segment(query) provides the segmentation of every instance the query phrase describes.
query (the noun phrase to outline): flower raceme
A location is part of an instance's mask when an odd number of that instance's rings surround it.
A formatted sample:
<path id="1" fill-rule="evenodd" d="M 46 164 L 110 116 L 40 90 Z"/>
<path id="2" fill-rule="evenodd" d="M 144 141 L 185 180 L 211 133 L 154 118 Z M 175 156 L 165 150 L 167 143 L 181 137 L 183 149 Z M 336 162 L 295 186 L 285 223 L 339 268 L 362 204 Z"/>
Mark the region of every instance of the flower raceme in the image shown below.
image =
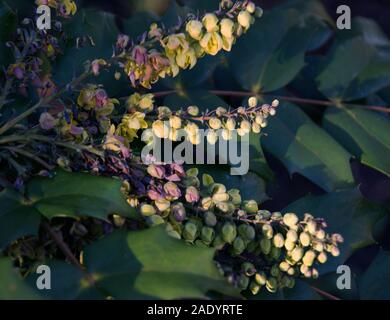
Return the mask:
<path id="1" fill-rule="evenodd" d="M 172 30 L 163 29 L 156 24 L 151 25 L 148 33 L 136 44 L 132 44 L 128 36 L 124 35 L 119 35 L 116 46 L 116 56 L 134 88 L 139 85 L 148 88 L 160 78 L 168 76 L 175 77 L 181 69 L 192 69 L 196 64 L 197 60 L 205 55 L 216 55 L 222 50 L 229 51 L 236 40 L 242 33 L 247 31 L 254 20 L 262 15 L 262 10 L 256 7 L 252 1 L 236 1 L 233 5 L 232 1 L 222 1 L 218 11 L 205 14 L 200 20 L 190 15 L 178 26 Z"/>

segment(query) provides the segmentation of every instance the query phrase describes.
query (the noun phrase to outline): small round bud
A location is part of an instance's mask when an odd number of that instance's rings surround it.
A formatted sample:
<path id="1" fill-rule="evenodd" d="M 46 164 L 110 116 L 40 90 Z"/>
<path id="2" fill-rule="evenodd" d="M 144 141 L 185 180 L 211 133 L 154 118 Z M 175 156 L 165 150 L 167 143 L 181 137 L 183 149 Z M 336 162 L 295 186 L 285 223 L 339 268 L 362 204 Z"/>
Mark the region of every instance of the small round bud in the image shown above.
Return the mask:
<path id="1" fill-rule="evenodd" d="M 340 255 L 340 251 L 339 251 L 338 247 L 333 245 L 331 248 L 331 251 L 330 252 L 332 256 L 336 257 Z"/>
<path id="2" fill-rule="evenodd" d="M 248 288 L 249 282 L 249 278 L 245 275 L 240 275 L 240 276 L 238 280 L 238 287 L 242 290 L 246 290 Z"/>
<path id="3" fill-rule="evenodd" d="M 152 226 L 156 226 L 162 224 L 166 223 L 165 222 L 163 218 L 161 216 L 157 215 L 151 215 L 153 216 L 148 216 L 146 220 L 148 224 L 148 225 Z"/>
<path id="4" fill-rule="evenodd" d="M 298 235 L 296 231 L 291 229 L 287 232 L 286 236 L 287 240 L 291 242 L 296 242 L 298 239 Z"/>
<path id="5" fill-rule="evenodd" d="M 258 102 L 257 98 L 253 96 L 254 97 L 250 97 L 248 100 L 248 103 L 249 107 L 253 108 L 257 106 Z"/>
<path id="6" fill-rule="evenodd" d="M 163 212 L 164 211 L 168 209 L 169 207 L 170 209 L 170 201 L 169 201 L 165 199 L 160 199 L 155 201 L 155 204 L 159 211 Z"/>
<path id="7" fill-rule="evenodd" d="M 272 266 L 270 272 L 270 273 L 273 277 L 277 278 L 279 277 L 281 273 L 278 264 L 277 266 L 276 264 Z"/>
<path id="8" fill-rule="evenodd" d="M 267 280 L 267 278 L 264 272 L 259 272 L 261 273 L 256 273 L 255 278 L 256 283 L 261 286 L 265 285 Z"/>
<path id="9" fill-rule="evenodd" d="M 250 133 L 251 129 L 251 123 L 249 121 L 245 120 L 243 120 L 242 122 L 241 120 L 240 128 L 244 133 L 245 134 Z"/>
<path id="10" fill-rule="evenodd" d="M 206 225 L 210 227 L 214 227 L 217 223 L 217 219 L 214 213 L 209 211 L 204 214 L 204 221 Z"/>
<path id="11" fill-rule="evenodd" d="M 220 30 L 222 35 L 227 38 L 232 38 L 233 36 L 235 26 L 234 22 L 230 19 L 229 18 L 225 18 L 221 20 L 220 25 Z"/>
<path id="12" fill-rule="evenodd" d="M 326 263 L 327 259 L 327 254 L 325 252 L 321 252 L 317 257 L 318 262 L 322 264 Z"/>
<path id="13" fill-rule="evenodd" d="M 154 215 L 156 212 L 155 208 L 151 205 L 144 203 L 145 204 L 141 204 L 140 209 L 141 214 L 146 217 Z"/>
<path id="14" fill-rule="evenodd" d="M 292 276 L 296 273 L 295 272 L 294 268 L 290 267 L 287 271 L 287 274 L 291 276 Z"/>
<path id="15" fill-rule="evenodd" d="M 207 31 L 208 32 L 213 32 L 217 30 L 218 30 L 218 19 L 216 15 L 212 13 L 209 13 L 205 14 L 202 20 L 203 24 Z"/>
<path id="16" fill-rule="evenodd" d="M 244 29 L 248 29 L 250 26 L 252 22 L 252 18 L 253 19 L 251 15 L 248 11 L 242 11 L 238 14 L 237 19 L 238 22 Z"/>
<path id="17" fill-rule="evenodd" d="M 206 244 L 210 244 L 213 240 L 215 235 L 215 233 L 214 229 L 210 227 L 205 226 L 203 227 L 202 228 L 200 237 Z"/>
<path id="18" fill-rule="evenodd" d="M 323 229 L 319 229 L 321 230 L 317 231 L 315 235 L 317 239 L 321 240 L 325 239 L 326 234 L 324 230 Z"/>
<path id="19" fill-rule="evenodd" d="M 306 232 L 302 232 L 299 236 L 300 243 L 301 243 L 303 247 L 306 247 L 310 245 L 311 239 L 310 235 Z"/>
<path id="20" fill-rule="evenodd" d="M 282 234 L 280 233 L 279 233 L 275 235 L 273 239 L 273 243 L 276 248 L 282 248 L 284 245 L 284 238 Z"/>
<path id="21" fill-rule="evenodd" d="M 250 14 L 251 12 L 251 14 L 255 12 L 256 8 L 255 4 L 254 3 L 250 1 L 250 3 L 249 1 L 246 7 L 246 9 Z"/>
<path id="22" fill-rule="evenodd" d="M 260 242 L 260 246 L 263 253 L 267 255 L 268 254 L 270 253 L 271 249 L 271 241 L 269 239 L 263 238 Z"/>
<path id="23" fill-rule="evenodd" d="M 252 263 L 248 262 L 244 262 L 241 266 L 242 269 L 246 275 L 250 277 L 251 276 L 252 276 L 256 273 L 256 269 L 254 265 Z"/>
<path id="24" fill-rule="evenodd" d="M 199 114 L 199 108 L 196 106 L 189 106 L 187 109 L 187 113 L 192 116 L 198 116 Z"/>
<path id="25" fill-rule="evenodd" d="M 263 9 L 259 7 L 256 7 L 255 14 L 255 15 L 257 18 L 261 18 L 263 15 Z"/>
<path id="26" fill-rule="evenodd" d="M 271 225 L 265 224 L 262 227 L 262 234 L 268 239 L 272 239 L 273 235 L 273 229 Z"/>
<path id="27" fill-rule="evenodd" d="M 291 253 L 291 257 L 294 262 L 298 262 L 302 259 L 304 252 L 304 250 L 303 249 L 299 247 L 295 247 L 292 251 Z"/>
<path id="28" fill-rule="evenodd" d="M 236 226 L 230 223 L 226 222 L 222 227 L 221 231 L 221 235 L 224 241 L 231 244 L 234 240 L 236 238 L 237 234 Z"/>
<path id="29" fill-rule="evenodd" d="M 237 236 L 233 242 L 233 245 L 234 251 L 236 254 L 240 254 L 245 250 L 246 246 L 243 240 L 240 236 Z"/>
<path id="30" fill-rule="evenodd" d="M 181 118 L 177 116 L 171 116 L 169 119 L 169 123 L 172 128 L 176 129 L 180 129 L 181 127 Z"/>
<path id="31" fill-rule="evenodd" d="M 272 259 L 277 260 L 280 258 L 282 252 L 281 249 L 274 246 L 271 250 L 270 255 Z"/>
<path id="32" fill-rule="evenodd" d="M 290 267 L 289 263 L 285 261 L 282 261 L 279 265 L 280 270 L 284 271 L 282 272 L 287 272 L 287 271 Z"/>
<path id="33" fill-rule="evenodd" d="M 261 131 L 261 126 L 259 125 L 255 122 L 253 122 L 252 125 L 252 132 L 256 134 L 260 133 Z"/>
<path id="34" fill-rule="evenodd" d="M 172 211 L 174 219 L 178 222 L 181 222 L 185 220 L 186 216 L 186 211 L 182 203 L 179 202 L 179 203 L 174 204 L 172 207 Z"/>
<path id="35" fill-rule="evenodd" d="M 271 105 L 272 105 L 273 108 L 277 108 L 279 105 L 279 100 L 273 100 Z"/>
<path id="36" fill-rule="evenodd" d="M 183 230 L 183 238 L 189 241 L 193 241 L 196 239 L 198 231 L 196 224 L 190 221 L 186 223 Z"/>
<path id="37" fill-rule="evenodd" d="M 291 227 L 295 227 L 299 220 L 297 216 L 293 213 L 286 213 L 283 217 L 283 223 L 288 226 Z"/>
<path id="38" fill-rule="evenodd" d="M 221 133 L 222 137 L 222 139 L 228 141 L 232 139 L 233 135 L 232 136 L 232 131 L 231 131 L 227 129 L 223 129 Z"/>
<path id="39" fill-rule="evenodd" d="M 288 239 L 286 240 L 284 245 L 287 251 L 289 251 L 293 250 L 295 246 L 295 242 L 289 241 Z"/>
<path id="40" fill-rule="evenodd" d="M 210 118 L 209 122 L 209 126 L 213 129 L 215 130 L 220 129 L 222 124 L 220 119 L 216 118 L 217 117 L 213 117 L 211 118 Z"/>
<path id="41" fill-rule="evenodd" d="M 153 132 L 157 137 L 162 139 L 163 138 L 165 139 L 169 137 L 169 129 L 168 125 L 164 122 L 160 120 L 157 120 L 153 122 L 152 126 Z"/>
<path id="42" fill-rule="evenodd" d="M 190 20 L 186 25 L 186 30 L 191 37 L 196 40 L 200 40 L 202 36 L 202 32 L 203 26 L 201 22 L 197 20 Z"/>
<path id="43" fill-rule="evenodd" d="M 303 264 L 309 267 L 312 266 L 313 263 L 316 256 L 315 252 L 311 250 L 308 250 L 304 255 L 302 259 Z"/>
<path id="44" fill-rule="evenodd" d="M 271 277 L 267 280 L 266 284 L 266 288 L 269 292 L 274 293 L 277 291 L 277 280 L 275 278 Z"/>
<path id="45" fill-rule="evenodd" d="M 258 209 L 258 205 L 256 201 L 254 200 L 246 200 L 248 201 L 244 201 L 244 205 L 243 208 L 247 213 L 252 214 L 257 213 Z"/>
<path id="46" fill-rule="evenodd" d="M 308 232 L 312 235 L 315 235 L 316 233 L 317 225 L 315 221 L 313 220 L 309 220 L 307 223 L 306 227 Z"/>
<path id="47" fill-rule="evenodd" d="M 233 118 L 230 118 L 226 121 L 225 128 L 230 131 L 234 130 L 236 126 L 236 122 L 235 121 Z"/>

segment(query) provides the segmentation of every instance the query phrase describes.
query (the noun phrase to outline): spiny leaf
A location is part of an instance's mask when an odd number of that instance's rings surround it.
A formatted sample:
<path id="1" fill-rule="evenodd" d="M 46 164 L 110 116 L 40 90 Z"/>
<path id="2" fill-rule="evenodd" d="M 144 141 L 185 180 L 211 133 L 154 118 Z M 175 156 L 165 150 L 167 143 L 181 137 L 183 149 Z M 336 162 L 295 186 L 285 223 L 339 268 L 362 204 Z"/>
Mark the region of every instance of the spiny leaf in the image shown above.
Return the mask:
<path id="1" fill-rule="evenodd" d="M 277 116 L 273 117 L 265 131 L 268 135 L 262 137 L 262 143 L 265 149 L 281 161 L 286 167 L 291 174 L 295 173 L 299 173 L 318 185 L 327 191 L 346 188 L 353 184 L 353 178 L 349 163 L 350 154 L 341 146 L 326 132 L 311 121 L 310 119 L 301 109 L 294 105 L 286 103 L 279 107 Z"/>
<path id="2" fill-rule="evenodd" d="M 377 113 L 371 111 L 354 108 L 329 108 L 325 113 L 323 121 L 324 128 L 350 152 L 357 157 L 359 157 L 363 163 L 376 169 L 389 176 L 390 176 L 390 124 L 387 118 Z"/>

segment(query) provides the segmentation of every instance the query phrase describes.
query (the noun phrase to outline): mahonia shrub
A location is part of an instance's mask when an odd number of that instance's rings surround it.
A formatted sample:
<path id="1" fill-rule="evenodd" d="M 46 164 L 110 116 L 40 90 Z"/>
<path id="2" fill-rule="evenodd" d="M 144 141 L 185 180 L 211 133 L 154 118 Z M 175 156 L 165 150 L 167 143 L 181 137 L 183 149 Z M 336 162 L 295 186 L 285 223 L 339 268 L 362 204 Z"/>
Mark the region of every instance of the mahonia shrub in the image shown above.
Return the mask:
<path id="1" fill-rule="evenodd" d="M 14 54 L 15 61 L 9 65 L 4 74 L 5 83 L 0 102 L 0 110 L 4 111 L 15 97 L 34 96 L 37 102 L 18 114 L 13 114 L 7 119 L 0 119 L 1 178 L 3 187 L 24 192 L 26 183 L 33 176 L 52 176 L 54 171 L 82 172 L 119 179 L 128 205 L 138 212 L 139 220 L 134 220 L 112 211 L 109 223 L 86 217 L 84 224 L 65 219 L 64 224 L 72 224 L 70 234 L 80 240 L 87 232 L 85 225 L 95 230 L 101 226 L 103 235 L 111 233 L 113 229 L 136 230 L 163 225 L 169 235 L 193 246 L 216 248 L 215 261 L 218 268 L 231 284 L 240 290 L 255 295 L 264 289 L 272 293 L 284 288 L 293 288 L 297 278 L 318 278 L 317 266 L 340 254 L 338 246 L 343 240 L 342 235 L 326 233 L 326 221 L 307 213 L 281 213 L 262 210 L 254 199 L 242 199 L 238 189 L 229 189 L 207 174 L 200 174 L 196 166 L 187 170 L 182 165 L 159 163 L 151 156 L 145 164 L 136 151 L 142 132 L 177 142 L 178 130 L 184 130 L 187 140 L 196 146 L 200 141 L 199 128 L 208 127 L 207 141 L 212 145 L 218 142 L 217 130 L 222 130 L 221 139 L 230 140 L 235 129 L 240 136 L 251 133 L 259 135 L 276 114 L 279 103 L 276 99 L 270 104 L 261 103 L 256 97 L 250 97 L 243 106 L 232 108 L 213 106 L 203 113 L 196 105 L 184 106 L 179 110 L 158 104 L 158 97 L 139 89 L 149 89 L 162 78 L 176 77 L 182 70 L 196 68 L 197 61 L 207 55 L 215 56 L 222 51 L 230 51 L 239 37 L 244 36 L 254 21 L 262 17 L 262 10 L 249 1 L 222 1 L 216 11 L 199 16 L 191 14 L 171 28 L 154 23 L 137 41 L 124 34 L 119 34 L 111 57 L 98 57 L 85 63 L 85 71 L 63 87 L 56 84 L 50 74 L 43 71 L 61 55 L 66 35 L 62 29 L 61 19 L 71 19 L 76 13 L 76 4 L 70 0 L 47 1 L 39 0 L 36 5 L 46 4 L 56 10 L 54 28 L 48 32 L 35 30 L 33 20 L 23 20 L 13 40 L 6 44 Z M 111 69 L 116 70 L 113 81 L 125 76 L 130 86 L 138 90 L 128 97 L 111 97 L 102 85 L 93 81 L 99 74 Z M 28 267 L 31 261 L 42 259 L 43 252 L 27 254 L 22 240 L 8 246 L 5 252 L 11 257 L 18 257 L 21 270 L 28 273 Z M 76 242 L 73 248 L 80 256 L 80 250 Z M 99 239 L 99 233 L 87 241 Z"/>

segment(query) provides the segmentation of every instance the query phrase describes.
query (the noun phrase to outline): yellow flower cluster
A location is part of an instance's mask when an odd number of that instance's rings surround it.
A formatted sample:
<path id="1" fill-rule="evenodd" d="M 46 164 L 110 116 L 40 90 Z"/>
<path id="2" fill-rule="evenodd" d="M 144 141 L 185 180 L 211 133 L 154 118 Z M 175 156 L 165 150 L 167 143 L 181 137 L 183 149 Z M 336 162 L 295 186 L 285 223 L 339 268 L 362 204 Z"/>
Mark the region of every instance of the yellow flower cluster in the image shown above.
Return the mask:
<path id="1" fill-rule="evenodd" d="M 124 35 L 120 35 L 117 42 L 117 55 L 125 60 L 122 64 L 126 73 L 134 87 L 138 85 L 148 88 L 160 78 L 167 76 L 175 77 L 179 73 L 180 69 L 190 69 L 194 67 L 198 59 L 202 57 L 206 54 L 214 56 L 222 50 L 230 51 L 237 38 L 244 32 L 248 30 L 250 26 L 254 21 L 254 16 L 261 16 L 261 9 L 256 7 L 252 1 L 238 1 L 235 6 L 231 3 L 228 12 L 221 11 L 205 14 L 201 20 L 189 18 L 180 32 L 169 34 L 165 34 L 164 30 L 160 28 L 155 24 L 152 24 L 148 33 L 148 39 L 145 39 L 143 43 L 128 47 L 130 42 L 128 37 Z M 147 41 L 161 43 L 163 51 L 156 50 L 156 48 L 148 49 Z"/>

